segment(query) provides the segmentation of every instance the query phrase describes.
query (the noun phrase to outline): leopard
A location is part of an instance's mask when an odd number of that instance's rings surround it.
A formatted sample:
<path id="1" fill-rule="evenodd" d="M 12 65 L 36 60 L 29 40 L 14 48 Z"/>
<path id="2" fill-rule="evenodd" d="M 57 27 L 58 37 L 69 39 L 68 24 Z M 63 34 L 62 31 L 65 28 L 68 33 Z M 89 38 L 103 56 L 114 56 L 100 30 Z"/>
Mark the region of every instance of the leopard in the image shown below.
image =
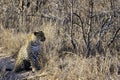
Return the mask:
<path id="1" fill-rule="evenodd" d="M 34 72 L 40 69 L 39 60 L 41 59 L 39 59 L 42 54 L 41 42 L 42 44 L 46 39 L 45 35 L 43 31 L 36 31 L 27 36 L 27 38 L 25 42 L 21 48 L 20 49 L 17 56 L 13 71 L 15 72 L 19 72 L 25 70 L 30 70 L 30 69 Z"/>

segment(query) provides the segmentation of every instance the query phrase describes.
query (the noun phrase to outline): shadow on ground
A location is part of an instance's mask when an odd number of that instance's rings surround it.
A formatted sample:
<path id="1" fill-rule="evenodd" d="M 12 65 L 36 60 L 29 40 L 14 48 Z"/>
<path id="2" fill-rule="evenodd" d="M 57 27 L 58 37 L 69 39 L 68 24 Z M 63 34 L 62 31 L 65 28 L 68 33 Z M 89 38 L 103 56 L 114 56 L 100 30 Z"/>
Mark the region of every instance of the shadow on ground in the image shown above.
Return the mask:
<path id="1" fill-rule="evenodd" d="M 4 56 L 6 55 L 2 56 L 4 55 L 0 56 L 0 80 L 21 80 L 27 77 L 32 76 L 36 73 L 32 73 L 31 71 L 27 71 L 26 73 L 26 71 L 19 73 L 15 73 L 12 71 L 14 66 L 15 60 L 15 59 L 10 56 Z"/>

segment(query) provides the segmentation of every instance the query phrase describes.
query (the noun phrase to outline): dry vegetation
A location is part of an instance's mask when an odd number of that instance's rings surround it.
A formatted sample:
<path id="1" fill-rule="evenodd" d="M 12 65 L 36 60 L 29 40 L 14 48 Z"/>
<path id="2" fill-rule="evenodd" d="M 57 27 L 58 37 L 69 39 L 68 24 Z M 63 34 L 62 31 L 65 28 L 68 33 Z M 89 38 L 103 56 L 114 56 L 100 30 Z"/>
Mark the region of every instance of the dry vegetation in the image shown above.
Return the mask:
<path id="1" fill-rule="evenodd" d="M 120 80 L 120 0 L 33 0 L 0 0 L 0 63 L 0 80 L 18 80 L 16 79 L 24 80 L 22 79 L 29 80 Z M 48 59 L 45 63 L 45 67 L 36 73 L 32 73 L 31 71 L 16 74 L 11 71 L 5 71 L 11 63 L 13 69 L 13 67 L 16 56 L 26 37 L 26 36 L 35 31 L 39 31 L 40 30 L 44 31 L 46 37 L 46 41 L 44 42 L 43 51 L 43 55 Z M 8 64 L 8 60 L 9 61 L 13 62 Z M 6 64 L 3 64 L 6 59 Z"/>

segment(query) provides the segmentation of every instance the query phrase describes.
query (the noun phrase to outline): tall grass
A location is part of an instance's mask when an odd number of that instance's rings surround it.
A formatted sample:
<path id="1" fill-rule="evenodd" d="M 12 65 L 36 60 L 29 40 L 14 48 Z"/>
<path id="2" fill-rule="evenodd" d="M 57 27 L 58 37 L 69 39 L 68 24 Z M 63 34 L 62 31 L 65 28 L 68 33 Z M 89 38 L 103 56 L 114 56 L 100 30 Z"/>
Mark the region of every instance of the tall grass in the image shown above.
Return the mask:
<path id="1" fill-rule="evenodd" d="M 46 42 L 44 44 L 43 48 L 45 57 L 47 58 L 47 62 L 45 63 L 45 67 L 40 70 L 35 76 L 31 77 L 27 77 L 27 79 L 35 79 L 39 78 L 41 80 L 47 79 L 52 80 L 117 80 L 118 78 L 118 71 L 117 66 L 119 62 L 117 56 L 112 56 L 109 49 L 107 49 L 106 54 L 106 56 L 99 55 L 99 52 L 96 56 L 88 58 L 84 58 L 84 57 L 79 55 L 72 52 L 67 48 L 65 47 L 71 46 L 69 41 L 70 40 L 66 39 L 70 37 L 65 37 L 66 34 L 63 29 L 54 25 L 46 24 L 44 26 L 43 24 L 41 30 L 43 30 L 45 34 L 46 38 Z M 1 51 L 4 51 L 4 54 L 17 54 L 21 46 L 24 42 L 25 39 L 28 34 L 22 32 L 18 33 L 14 32 L 16 31 L 12 31 L 9 29 L 1 29 L 2 34 L 1 32 L 0 36 L 1 36 L 0 42 L 2 47 L 4 47 L 5 48 Z M 63 47 L 67 49 L 63 50 L 62 49 Z M 65 45 L 64 47 L 64 44 L 68 44 L 67 46 Z M 78 52 L 81 54 L 82 51 Z"/>

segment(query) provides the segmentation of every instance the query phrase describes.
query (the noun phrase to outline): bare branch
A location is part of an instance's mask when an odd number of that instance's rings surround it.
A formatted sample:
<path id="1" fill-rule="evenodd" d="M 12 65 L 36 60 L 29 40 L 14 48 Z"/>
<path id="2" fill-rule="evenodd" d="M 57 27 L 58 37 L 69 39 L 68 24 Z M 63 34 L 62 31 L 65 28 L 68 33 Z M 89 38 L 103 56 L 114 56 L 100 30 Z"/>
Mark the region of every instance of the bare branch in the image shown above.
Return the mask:
<path id="1" fill-rule="evenodd" d="M 108 42 L 107 46 L 110 46 L 114 41 L 117 35 L 120 30 L 120 28 L 118 28 L 118 29 L 115 33 L 112 39 Z"/>
<path id="2" fill-rule="evenodd" d="M 76 14 L 78 13 L 73 13 L 74 15 L 78 17 L 81 23 L 81 25 L 77 24 L 80 26 L 81 26 L 82 30 L 83 38 L 86 45 L 87 45 L 86 36 L 85 37 L 85 32 L 82 19 L 81 19 L 80 15 Z"/>

